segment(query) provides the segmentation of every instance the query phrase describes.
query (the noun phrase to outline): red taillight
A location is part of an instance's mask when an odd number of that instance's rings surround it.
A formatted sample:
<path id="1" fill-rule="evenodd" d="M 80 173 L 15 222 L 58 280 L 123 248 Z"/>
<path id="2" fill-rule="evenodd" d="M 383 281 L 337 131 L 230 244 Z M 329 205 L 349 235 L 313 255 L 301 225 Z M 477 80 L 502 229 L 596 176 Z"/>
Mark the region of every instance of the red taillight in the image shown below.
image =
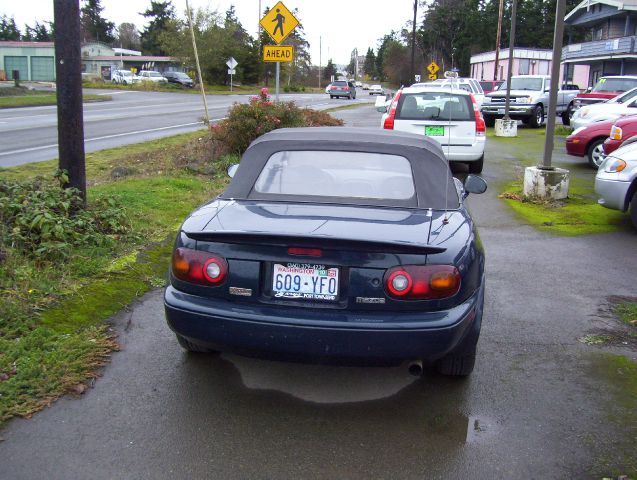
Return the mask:
<path id="1" fill-rule="evenodd" d="M 485 122 L 482 116 L 476 100 L 473 94 L 470 94 L 474 110 L 475 121 L 476 125 L 476 135 L 486 135 L 486 127 Z"/>
<path id="2" fill-rule="evenodd" d="M 383 127 L 385 129 L 394 129 L 394 125 L 396 113 L 397 105 L 402 93 L 400 89 L 396 94 L 390 106 L 387 117 L 385 119 Z"/>
<path id="3" fill-rule="evenodd" d="M 174 250 L 172 261 L 172 271 L 174 276 L 179 279 L 188 282 L 202 285 L 213 286 L 221 285 L 228 273 L 228 266 L 226 260 L 222 257 L 218 255 L 196 250 L 181 247 Z"/>
<path id="4" fill-rule="evenodd" d="M 400 299 L 416 300 L 441 299 L 450 297 L 458 293 L 461 283 L 461 277 L 459 272 L 455 267 L 448 265 L 410 265 L 406 266 L 394 267 L 386 271 L 384 282 L 386 290 L 389 296 Z"/>
<path id="5" fill-rule="evenodd" d="M 331 90 L 338 90 L 339 88 L 335 86 L 333 86 L 332 85 Z"/>
<path id="6" fill-rule="evenodd" d="M 318 257 L 322 257 L 322 250 L 317 248 L 312 248 L 292 247 L 288 247 L 288 254 L 293 255 L 305 256 Z"/>

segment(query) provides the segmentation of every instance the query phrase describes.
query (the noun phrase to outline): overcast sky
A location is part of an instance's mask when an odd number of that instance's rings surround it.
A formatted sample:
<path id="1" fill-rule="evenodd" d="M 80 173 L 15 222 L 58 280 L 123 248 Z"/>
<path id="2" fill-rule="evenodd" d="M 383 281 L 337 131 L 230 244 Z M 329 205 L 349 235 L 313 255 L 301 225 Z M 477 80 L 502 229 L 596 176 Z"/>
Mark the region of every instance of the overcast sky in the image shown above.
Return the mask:
<path id="1" fill-rule="evenodd" d="M 377 48 L 377 40 L 392 30 L 400 30 L 413 16 L 413 0 L 393 0 L 389 2 L 381 2 L 374 0 L 284 0 L 285 6 L 291 10 L 298 7 L 298 17 L 305 31 L 305 38 L 310 44 L 310 51 L 313 63 L 319 63 L 319 38 L 322 37 L 322 64 L 326 64 L 329 57 L 337 64 L 348 64 L 352 50 L 357 47 L 360 54 L 364 54 L 368 47 Z M 1 0 L 0 5 L 0 15 L 4 14 L 14 17 L 19 27 L 23 32 L 25 23 L 32 25 L 37 21 L 51 21 L 53 17 L 53 0 Z M 207 6 L 224 13 L 231 4 L 235 5 L 237 15 L 242 24 L 252 35 L 256 34 L 259 18 L 259 0 L 189 0 L 191 8 L 203 7 Z M 150 4 L 150 0 L 102 0 L 103 16 L 118 25 L 124 22 L 133 22 L 141 31 L 145 20 L 139 13 L 144 11 Z M 181 15 L 185 10 L 185 0 L 172 0 L 177 10 Z M 261 8 L 272 7 L 276 4 L 276 0 L 261 0 Z"/>

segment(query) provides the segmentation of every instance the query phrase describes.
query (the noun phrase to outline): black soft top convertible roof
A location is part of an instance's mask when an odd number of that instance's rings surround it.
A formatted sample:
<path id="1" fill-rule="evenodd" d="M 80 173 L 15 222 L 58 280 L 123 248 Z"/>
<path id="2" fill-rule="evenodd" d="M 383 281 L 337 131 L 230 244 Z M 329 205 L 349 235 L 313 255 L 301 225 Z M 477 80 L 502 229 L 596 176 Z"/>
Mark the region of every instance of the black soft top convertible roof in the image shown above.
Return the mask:
<path id="1" fill-rule="evenodd" d="M 447 161 L 439 144 L 426 136 L 386 130 L 345 127 L 311 127 L 278 129 L 263 135 L 252 142 L 242 157 L 240 165 L 228 188 L 219 197 L 223 199 L 270 200 L 283 200 L 299 202 L 362 204 L 362 199 L 343 197 L 334 200 L 329 197 L 313 197 L 298 195 L 276 195 L 259 193 L 253 190 L 254 184 L 271 155 L 280 151 L 315 151 L 366 152 L 379 153 L 402 156 L 409 160 L 415 184 L 416 196 L 411 200 L 363 200 L 367 205 L 404 206 L 439 209 L 454 209 L 459 207 L 458 196 Z"/>

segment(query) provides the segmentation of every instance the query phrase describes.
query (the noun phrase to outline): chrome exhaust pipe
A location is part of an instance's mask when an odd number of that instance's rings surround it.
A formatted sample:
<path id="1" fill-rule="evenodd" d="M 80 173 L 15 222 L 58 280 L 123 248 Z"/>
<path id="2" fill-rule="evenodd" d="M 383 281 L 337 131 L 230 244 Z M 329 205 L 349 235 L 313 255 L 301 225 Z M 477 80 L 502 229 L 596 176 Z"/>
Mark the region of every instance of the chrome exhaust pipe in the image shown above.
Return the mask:
<path id="1" fill-rule="evenodd" d="M 423 374 L 423 365 L 421 360 L 413 360 L 415 361 L 410 361 L 408 365 L 408 370 L 411 375 L 419 377 Z"/>

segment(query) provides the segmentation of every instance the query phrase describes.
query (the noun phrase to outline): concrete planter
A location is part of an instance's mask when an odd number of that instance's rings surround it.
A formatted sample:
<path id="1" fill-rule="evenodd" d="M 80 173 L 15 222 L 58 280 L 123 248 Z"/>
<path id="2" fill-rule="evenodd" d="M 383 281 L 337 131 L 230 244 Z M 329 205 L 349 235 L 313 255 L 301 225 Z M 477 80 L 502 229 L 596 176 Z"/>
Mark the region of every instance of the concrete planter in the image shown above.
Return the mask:
<path id="1" fill-rule="evenodd" d="M 517 120 L 513 120 L 495 119 L 495 135 L 501 137 L 517 137 Z"/>
<path id="2" fill-rule="evenodd" d="M 561 168 L 545 169 L 537 167 L 527 167 L 525 170 L 523 192 L 524 196 L 549 200 L 558 200 L 567 198 L 569 185 L 569 171 Z"/>

